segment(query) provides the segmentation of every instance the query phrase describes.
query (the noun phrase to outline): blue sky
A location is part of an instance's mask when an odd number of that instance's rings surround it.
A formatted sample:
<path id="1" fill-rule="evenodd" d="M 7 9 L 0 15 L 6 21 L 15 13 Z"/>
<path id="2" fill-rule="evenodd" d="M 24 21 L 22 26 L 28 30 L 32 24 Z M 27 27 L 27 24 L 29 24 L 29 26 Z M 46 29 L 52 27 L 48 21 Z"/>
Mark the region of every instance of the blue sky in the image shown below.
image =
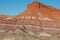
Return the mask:
<path id="1" fill-rule="evenodd" d="M 27 5 L 35 1 L 37 1 L 47 5 L 52 6 L 58 9 L 60 9 L 60 0 L 0 0 L 0 14 L 3 14 L 13 16 L 20 14 L 20 13 L 25 12 L 23 11 L 27 9 Z"/>

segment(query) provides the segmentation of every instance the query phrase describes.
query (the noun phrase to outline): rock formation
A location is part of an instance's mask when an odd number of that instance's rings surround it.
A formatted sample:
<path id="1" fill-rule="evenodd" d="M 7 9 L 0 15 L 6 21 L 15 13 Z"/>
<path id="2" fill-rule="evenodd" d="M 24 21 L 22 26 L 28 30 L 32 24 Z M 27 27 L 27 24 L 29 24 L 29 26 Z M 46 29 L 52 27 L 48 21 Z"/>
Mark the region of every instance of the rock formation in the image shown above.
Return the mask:
<path id="1" fill-rule="evenodd" d="M 60 28 L 60 25 L 59 24 L 60 24 L 60 10 L 59 10 L 50 6 L 48 6 L 38 2 L 33 2 L 32 4 L 29 4 L 27 10 L 26 11 L 16 16 L 17 21 L 19 22 L 20 20 L 21 22 L 24 21 L 25 23 L 24 24 L 26 24 L 26 23 L 29 24 L 29 23 L 33 25 L 38 25 L 38 27 L 36 26 L 34 28 L 35 28 L 35 30 L 39 31 L 38 30 L 41 31 L 42 28 L 45 31 L 50 33 L 60 33 L 59 31 L 60 31 L 59 27 Z M 26 28 L 29 30 L 29 26 L 26 26 Z M 31 30 L 32 30 L 32 27 Z M 32 26 L 33 27 L 33 26 Z"/>
<path id="2" fill-rule="evenodd" d="M 32 4 L 28 4 L 27 10 L 26 10 L 22 13 L 21 13 L 16 16 L 12 16 L 0 15 L 0 40 L 60 40 L 60 10 L 57 9 L 50 6 L 48 6 L 38 2 L 33 2 Z"/>
<path id="3" fill-rule="evenodd" d="M 4 17 L 6 16 L 4 16 L 0 17 L 1 21 L 0 19 L 0 30 L 2 30 L 2 29 L 6 32 L 5 30 L 10 30 L 8 31 L 12 30 L 21 29 L 21 30 L 32 31 L 36 33 L 43 31 L 50 33 L 60 33 L 60 10 L 57 9 L 50 6 L 48 6 L 38 2 L 33 2 L 32 4 L 28 4 L 27 10 L 26 10 L 22 13 L 16 16 L 11 17 L 11 16 Z"/>

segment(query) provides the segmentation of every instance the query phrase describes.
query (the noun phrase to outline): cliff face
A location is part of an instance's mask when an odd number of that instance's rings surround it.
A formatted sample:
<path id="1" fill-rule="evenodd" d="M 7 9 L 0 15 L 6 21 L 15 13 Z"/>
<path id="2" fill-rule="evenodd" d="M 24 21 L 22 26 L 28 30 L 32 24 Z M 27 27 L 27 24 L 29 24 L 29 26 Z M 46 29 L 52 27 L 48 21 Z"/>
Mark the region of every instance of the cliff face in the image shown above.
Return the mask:
<path id="1" fill-rule="evenodd" d="M 47 20 L 52 20 L 59 21 L 60 19 L 60 10 L 58 10 L 52 7 L 44 5 L 38 2 L 34 2 L 31 4 L 29 4 L 27 10 L 21 14 L 17 16 L 17 19 L 29 19 L 33 19 L 32 16 L 37 19 L 38 17 L 38 20 L 44 20 L 42 19 Z M 47 17 L 46 18 L 46 19 L 43 18 Z M 27 18 L 25 18 L 25 17 L 26 17 Z"/>
<path id="2" fill-rule="evenodd" d="M 60 24 L 60 10 L 56 9 L 50 6 L 43 5 L 42 3 L 39 3 L 39 2 L 33 2 L 32 4 L 28 4 L 28 7 L 26 11 L 14 17 L 10 17 L 10 16 L 6 17 L 5 18 L 1 19 L 1 21 L 0 21 L 0 29 L 4 29 L 4 30 L 16 30 L 16 29 L 21 29 L 21 30 L 29 30 L 29 31 L 37 32 L 38 33 L 38 32 L 45 31 L 45 32 L 49 32 L 49 33 L 60 33 L 60 29 L 59 28 L 60 28 L 60 25 L 59 25 Z M 2 18 L 2 17 L 1 18 Z M 4 25 L 4 26 L 3 26 Z"/>
<path id="3" fill-rule="evenodd" d="M 36 27 L 33 27 L 32 25 L 31 30 L 32 30 L 32 27 L 34 28 L 34 30 L 37 30 L 38 31 L 38 29 L 40 29 L 39 31 L 41 31 L 41 28 L 45 31 L 47 32 L 51 32 L 51 33 L 59 33 L 60 29 L 57 29 L 60 28 L 60 25 L 59 24 L 60 24 L 60 10 L 54 8 L 50 6 L 47 6 L 43 4 L 38 2 L 33 2 L 33 3 L 28 5 L 28 7 L 26 11 L 18 15 L 18 16 L 16 16 L 17 21 L 19 22 L 20 20 L 21 22 L 24 21 L 25 22 L 25 24 L 28 24 L 30 23 L 35 25 L 39 25 L 39 27 L 36 26 Z M 28 27 L 26 26 L 26 29 L 28 29 L 29 30 L 29 26 Z M 29 22 L 27 23 L 27 22 Z M 37 27 L 37 28 L 36 27 Z"/>
<path id="4" fill-rule="evenodd" d="M 50 6 L 48 6 L 38 2 L 33 2 L 32 4 L 28 4 L 27 10 L 26 10 L 22 13 L 16 16 L 12 16 L 0 15 L 0 40 L 60 40 L 60 10 L 54 8 Z"/>

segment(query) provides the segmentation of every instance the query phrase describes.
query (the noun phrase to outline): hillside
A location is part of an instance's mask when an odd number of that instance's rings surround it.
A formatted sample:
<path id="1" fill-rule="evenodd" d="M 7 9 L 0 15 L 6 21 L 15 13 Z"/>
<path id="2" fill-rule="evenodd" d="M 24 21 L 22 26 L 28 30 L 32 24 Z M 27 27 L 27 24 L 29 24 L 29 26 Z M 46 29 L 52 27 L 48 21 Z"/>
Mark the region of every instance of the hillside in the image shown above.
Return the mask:
<path id="1" fill-rule="evenodd" d="M 27 9 L 25 11 L 17 15 L 17 16 L 6 16 L 6 15 L 0 15 L 0 34 L 2 38 L 1 40 L 3 39 L 4 40 L 4 38 L 10 38 L 11 39 L 11 36 L 13 38 L 13 40 L 17 40 L 18 39 L 18 40 L 40 40 L 41 38 L 42 40 L 50 40 L 50 39 L 55 40 L 56 37 L 56 40 L 57 40 L 57 38 L 59 36 L 60 39 L 60 36 L 59 35 L 60 35 L 60 10 L 57 9 L 50 6 L 48 6 L 38 2 L 33 2 L 32 4 L 28 4 L 28 6 Z M 22 39 L 19 39 L 19 38 L 22 38 Z M 14 39 L 15 37 L 16 39 Z M 8 40 L 8 39 L 5 39 Z M 21 35 L 21 34 L 23 34 Z M 14 35 L 12 36 L 12 35 Z M 3 37 L 5 37 L 3 38 Z M 22 32 L 21 32 L 22 31 Z M 4 35 L 4 36 L 3 35 Z M 26 37 L 26 38 L 25 38 Z"/>

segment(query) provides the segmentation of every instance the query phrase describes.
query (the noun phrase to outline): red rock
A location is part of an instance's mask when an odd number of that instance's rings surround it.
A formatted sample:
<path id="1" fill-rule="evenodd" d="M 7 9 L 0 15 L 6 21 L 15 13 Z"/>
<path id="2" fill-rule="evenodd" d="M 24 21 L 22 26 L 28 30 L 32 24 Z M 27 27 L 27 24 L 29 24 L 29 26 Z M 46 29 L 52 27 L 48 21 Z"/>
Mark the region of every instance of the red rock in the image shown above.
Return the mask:
<path id="1" fill-rule="evenodd" d="M 10 24 L 17 25 L 15 24 L 19 25 L 23 25 L 21 26 L 13 26 L 13 27 L 8 25 L 7 27 L 5 26 L 6 27 L 2 26 L 4 27 L 0 26 L 0 29 L 3 28 L 1 29 L 6 28 L 10 30 L 16 30 L 17 28 L 25 30 L 28 30 L 37 31 L 35 32 L 39 31 L 37 32 L 44 31 L 54 33 L 59 33 L 60 33 L 59 31 L 60 31 L 60 30 L 57 29 L 59 28 L 60 28 L 60 10 L 57 9 L 50 6 L 48 6 L 38 2 L 33 2 L 32 4 L 28 4 L 28 6 L 27 10 L 24 10 L 26 11 L 16 16 L 11 18 L 11 19 L 4 18 L 4 20 L 1 19 L 0 24 L 2 20 L 6 25 L 7 21 L 9 25 Z M 56 28 L 56 29 L 52 29 L 52 28 Z M 9 18 L 9 17 L 8 16 L 8 18 Z M 29 25 L 31 26 L 28 26 Z M 46 29 L 47 28 L 49 29 Z M 55 32 L 55 31 L 56 31 L 57 32 Z"/>

